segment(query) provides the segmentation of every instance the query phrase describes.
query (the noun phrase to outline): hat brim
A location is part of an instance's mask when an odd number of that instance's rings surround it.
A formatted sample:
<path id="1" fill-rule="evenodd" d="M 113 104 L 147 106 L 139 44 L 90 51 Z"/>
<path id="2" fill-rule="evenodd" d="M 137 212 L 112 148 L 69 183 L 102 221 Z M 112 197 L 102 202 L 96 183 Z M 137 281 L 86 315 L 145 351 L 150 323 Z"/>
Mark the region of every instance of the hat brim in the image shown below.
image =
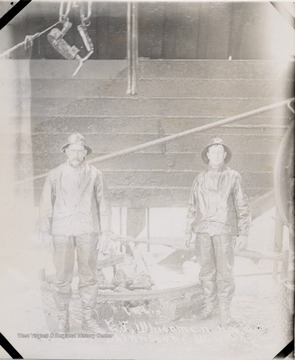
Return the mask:
<path id="1" fill-rule="evenodd" d="M 223 144 L 209 144 L 202 150 L 201 157 L 203 161 L 205 164 L 209 164 L 209 160 L 207 155 L 208 149 L 212 146 L 219 145 L 223 146 L 226 152 L 226 156 L 224 160 L 225 163 L 227 163 L 231 160 L 232 156 L 232 153 L 230 149 L 227 145 Z"/>
<path id="2" fill-rule="evenodd" d="M 92 153 L 92 149 L 89 147 L 85 145 L 83 145 L 84 147 L 87 151 L 87 155 L 90 155 L 88 154 Z M 69 143 L 64 144 L 61 148 L 61 151 L 64 152 L 65 152 L 65 149 L 70 145 L 72 144 Z"/>

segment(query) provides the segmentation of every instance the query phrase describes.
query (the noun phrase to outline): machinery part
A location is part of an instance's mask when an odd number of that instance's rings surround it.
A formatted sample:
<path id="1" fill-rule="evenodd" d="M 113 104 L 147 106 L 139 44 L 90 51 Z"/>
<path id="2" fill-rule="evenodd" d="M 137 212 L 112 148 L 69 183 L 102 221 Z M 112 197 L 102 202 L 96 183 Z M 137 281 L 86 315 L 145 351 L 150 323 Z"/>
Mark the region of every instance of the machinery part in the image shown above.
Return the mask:
<path id="1" fill-rule="evenodd" d="M 22 42 L 16 45 L 11 48 L 0 54 L 0 59 L 2 58 L 6 58 L 10 57 L 12 53 L 22 47 L 24 47 L 26 51 L 27 50 L 31 47 L 33 46 L 33 41 L 43 35 L 50 30 L 58 25 L 60 22 L 58 21 L 52 25 L 41 32 L 38 32 L 33 35 L 26 35 L 25 40 Z"/>
<path id="2" fill-rule="evenodd" d="M 76 58 L 78 54 L 79 50 L 74 46 L 71 47 L 63 38 L 64 36 L 68 31 L 71 28 L 72 24 L 68 21 L 66 22 L 65 22 L 62 31 L 57 28 L 53 28 L 49 33 L 47 36 L 49 42 L 55 50 L 59 53 L 65 58 L 69 60 L 72 60 Z"/>
<path id="3" fill-rule="evenodd" d="M 85 3 L 82 2 L 80 5 L 80 12 L 81 24 L 88 27 L 90 24 L 90 20 L 92 9 L 92 1 L 87 1 L 87 17 L 85 14 Z"/>
<path id="4" fill-rule="evenodd" d="M 93 45 L 91 38 L 90 38 L 85 25 L 82 24 L 77 27 L 77 28 L 80 35 L 88 52 L 92 52 L 91 53 L 89 56 L 93 53 L 94 46 Z"/>
<path id="5" fill-rule="evenodd" d="M 78 66 L 74 72 L 72 76 L 76 76 L 85 61 L 92 55 L 94 47 L 91 39 L 88 34 L 86 27 L 90 25 L 91 7 L 91 2 L 88 2 L 88 12 L 86 17 L 85 14 L 84 3 L 79 4 L 80 10 L 81 24 L 77 27 L 80 35 L 88 52 L 86 56 L 82 58 L 78 55 L 79 49 L 75 46 L 70 46 L 63 38 L 68 31 L 72 25 L 69 21 L 69 15 L 71 8 L 71 3 L 69 0 L 67 3 L 66 10 L 65 7 L 66 1 L 61 1 L 60 5 L 59 14 L 59 22 L 63 24 L 62 31 L 57 28 L 53 28 L 48 35 L 48 40 L 52 47 L 66 59 L 71 60 L 77 59 L 79 63 Z"/>
<path id="6" fill-rule="evenodd" d="M 283 138 L 279 149 L 277 155 L 274 172 L 274 191 L 276 203 L 279 213 L 285 225 L 288 226 L 289 230 L 294 234 L 294 163 L 294 155 L 293 151 L 294 145 L 293 143 L 294 139 L 294 121 L 292 123 L 286 132 Z"/>
<path id="7" fill-rule="evenodd" d="M 293 327 L 294 305 L 294 289 L 289 289 L 284 282 L 280 282 L 276 285 L 278 286 L 277 292 L 278 290 L 278 296 L 279 300 L 278 307 L 279 305 L 278 314 L 279 336 L 285 341 L 293 336 Z"/>
<path id="8" fill-rule="evenodd" d="M 74 73 L 73 72 L 73 76 L 76 76 L 83 64 L 90 56 L 93 52 L 93 51 L 89 52 L 84 58 L 82 58 L 78 55 L 79 49 L 75 46 L 70 46 L 63 38 L 63 37 L 71 27 L 71 23 L 67 20 L 64 24 L 62 31 L 57 28 L 53 28 L 50 32 L 47 37 L 49 42 L 56 51 L 60 53 L 63 57 L 69 60 L 74 60 L 74 59 L 78 60 L 79 64 Z"/>
<path id="9" fill-rule="evenodd" d="M 63 23 L 67 21 L 68 21 L 69 17 L 69 13 L 71 9 L 71 1 L 68 1 L 65 9 L 67 9 L 64 12 L 64 6 L 65 8 L 66 1 L 61 1 L 60 5 L 59 14 L 59 21 Z"/>
<path id="10" fill-rule="evenodd" d="M 199 282 L 195 282 L 180 286 L 164 289 L 140 290 L 135 290 L 131 291 L 127 290 L 123 292 L 115 292 L 111 290 L 99 290 L 97 295 L 100 303 L 108 301 L 140 301 L 157 299 L 162 298 L 169 299 L 173 299 L 178 298 L 182 295 L 188 293 L 192 293 L 201 291 L 201 287 Z M 42 279 L 42 289 L 53 293 L 54 287 L 54 283 L 51 276 L 46 276 L 44 281 Z M 76 291 L 74 289 L 73 294 L 75 295 Z"/>

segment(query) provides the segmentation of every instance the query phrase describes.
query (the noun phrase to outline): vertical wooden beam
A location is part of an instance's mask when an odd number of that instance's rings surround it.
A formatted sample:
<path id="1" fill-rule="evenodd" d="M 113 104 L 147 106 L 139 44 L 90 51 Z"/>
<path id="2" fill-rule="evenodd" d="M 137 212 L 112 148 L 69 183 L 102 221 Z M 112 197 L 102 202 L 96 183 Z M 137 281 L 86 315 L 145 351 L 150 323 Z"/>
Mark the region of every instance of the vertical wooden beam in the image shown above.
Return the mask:
<path id="1" fill-rule="evenodd" d="M 136 94 L 136 78 L 138 55 L 138 4 L 134 2 L 128 2 L 127 7 L 127 59 L 128 75 L 127 94 L 133 95 Z"/>
<path id="2" fill-rule="evenodd" d="M 284 225 L 278 210 L 276 207 L 275 221 L 274 238 L 274 240 L 273 249 L 276 254 L 281 253 L 282 253 L 283 235 L 283 227 Z M 275 279 L 277 278 L 278 268 L 278 260 L 274 260 L 273 273 L 273 278 Z"/>

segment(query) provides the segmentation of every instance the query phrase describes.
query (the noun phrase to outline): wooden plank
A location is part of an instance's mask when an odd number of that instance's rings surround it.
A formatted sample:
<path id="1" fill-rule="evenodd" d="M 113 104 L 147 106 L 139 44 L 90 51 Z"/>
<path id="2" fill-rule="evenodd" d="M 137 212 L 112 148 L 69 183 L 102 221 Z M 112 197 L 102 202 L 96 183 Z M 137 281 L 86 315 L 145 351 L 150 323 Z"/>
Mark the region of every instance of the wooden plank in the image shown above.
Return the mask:
<path id="1" fill-rule="evenodd" d="M 278 61 L 264 60 L 237 60 L 233 61 L 215 60 L 146 60 L 140 59 L 139 64 L 141 78 L 184 78 L 207 79 L 256 79 L 277 80 L 287 64 Z M 18 73 L 10 74 L 9 69 L 14 66 L 25 62 L 30 64 L 31 72 L 31 78 L 36 79 L 50 78 L 61 79 L 68 79 L 72 77 L 71 63 L 75 67 L 76 61 L 56 60 L 44 60 L 1 60 L 1 78 L 22 78 L 22 74 Z M 76 77 L 78 79 L 104 79 L 112 77 L 117 77 L 122 70 L 126 68 L 126 60 L 93 60 L 89 59 L 83 66 L 82 71 L 80 71 Z M 290 80 L 292 80 L 292 74 L 290 74 Z"/>
<path id="2" fill-rule="evenodd" d="M 278 61 L 264 60 L 237 60 L 233 61 L 217 60 L 143 60 L 139 63 L 141 72 L 141 78 L 184 78 L 207 79 L 273 79 L 278 79 L 284 68 L 284 67 L 288 65 Z M 293 75 L 289 74 L 291 80 Z"/>
<path id="3" fill-rule="evenodd" d="M 205 169 L 205 164 L 201 162 L 200 154 L 190 153 L 168 153 L 164 154 L 158 153 L 137 153 L 104 162 L 98 164 L 97 167 L 103 171 L 108 170 L 180 170 L 178 171 L 186 170 L 197 171 Z M 274 167 L 275 159 L 276 154 L 259 154 L 251 153 L 247 154 L 243 153 L 235 154 L 228 166 L 234 169 L 240 169 L 246 172 L 256 171 L 272 172 Z M 33 155 L 35 169 L 51 169 L 58 166 L 66 160 L 65 155 L 61 152 L 57 153 L 16 154 L 16 160 L 19 165 L 24 167 L 31 166 L 31 159 Z M 106 155 L 103 153 L 93 153 L 86 159 Z M 252 161 L 254 157 L 257 161 Z"/>
<path id="4" fill-rule="evenodd" d="M 72 78 L 73 68 L 75 69 L 77 65 L 77 61 L 57 60 L 1 60 L 1 79 L 22 79 L 27 77 L 22 72 L 12 71 L 9 69 L 16 69 L 23 66 L 30 66 L 30 79 L 67 79 Z M 93 60 L 89 59 L 83 66 L 80 72 L 76 75 L 75 79 L 107 79 L 120 77 L 120 73 L 126 68 L 126 60 Z"/>
<path id="5" fill-rule="evenodd" d="M 150 141 L 159 138 L 159 135 L 147 134 L 92 134 L 87 136 L 89 146 L 93 147 L 93 151 L 99 153 L 103 152 L 108 153 L 124 149 Z M 231 134 L 223 136 L 224 141 L 232 148 L 234 152 L 241 153 L 250 151 L 254 153 L 274 153 L 277 149 L 280 143 L 281 137 L 276 135 L 255 135 L 247 136 Z M 34 152 L 41 153 L 59 152 L 66 139 L 65 135 L 57 134 L 37 134 L 30 137 L 29 135 L 16 137 L 16 141 L 21 141 L 30 144 L 33 140 Z M 171 152 L 175 153 L 184 152 L 194 152 L 198 155 L 205 145 L 206 146 L 211 136 L 205 136 L 201 133 L 185 137 L 166 144 L 166 152 Z M 159 145 L 143 150 L 143 152 L 153 152 L 160 153 L 164 151 Z"/>
<path id="6" fill-rule="evenodd" d="M 207 24 L 203 28 L 203 36 L 200 36 L 199 40 L 202 44 L 204 41 L 205 51 L 205 56 L 202 58 L 213 59 L 228 59 L 228 44 L 230 33 L 231 7 L 234 5 L 223 3 L 204 3 L 205 8 L 206 6 L 204 17 L 208 18 L 207 19 Z"/>
<path id="7" fill-rule="evenodd" d="M 163 134 L 170 134 L 191 129 L 198 126 L 205 125 L 218 119 L 222 119 L 225 117 L 148 117 L 144 117 L 140 116 L 136 117 L 105 117 L 101 116 L 91 117 L 84 116 L 78 117 L 70 116 L 66 116 L 48 117 L 31 117 L 32 128 L 32 132 L 37 135 L 37 133 L 50 134 L 55 133 L 64 134 L 65 138 L 71 133 L 75 131 L 81 132 L 86 135 L 98 133 L 139 134 L 158 134 L 161 127 Z M 233 128 L 237 134 L 262 134 L 280 134 L 290 123 L 290 118 L 274 117 L 261 117 L 245 119 L 235 124 L 229 125 L 206 131 L 206 134 L 216 133 L 221 134 L 231 134 Z M 18 123 L 21 119 L 17 117 L 10 117 L 9 122 Z"/>
<path id="8" fill-rule="evenodd" d="M 33 102 L 31 108 L 31 112 L 32 116 L 60 116 L 64 115 L 83 116 L 95 116 L 98 114 L 101 116 L 120 116 L 123 114 L 126 116 L 141 116 L 145 115 L 164 116 L 178 116 L 182 117 L 191 116 L 232 116 L 268 105 L 272 103 L 269 99 L 201 99 L 157 98 L 151 98 L 147 99 L 138 97 L 133 97 L 129 99 L 123 98 L 104 98 L 94 99 L 89 97 L 84 99 L 65 99 L 54 98 L 46 99 L 39 99 Z M 281 115 L 282 110 L 278 109 L 273 113 Z M 15 116 L 16 109 L 11 115 Z"/>
<path id="9" fill-rule="evenodd" d="M 163 56 L 162 50 L 163 46 L 163 28 L 165 21 L 165 17 L 166 3 L 152 3 L 152 4 L 141 2 L 138 4 L 139 20 L 138 26 L 139 36 L 139 57 L 162 58 Z"/>
<path id="10" fill-rule="evenodd" d="M 108 3 L 109 13 L 108 27 L 106 30 L 109 34 L 108 36 L 107 51 L 104 57 L 99 58 L 106 59 L 125 59 L 126 57 L 127 30 L 126 18 L 127 10 L 127 3 L 121 2 L 123 3 L 118 2 L 116 3 Z"/>
<path id="11" fill-rule="evenodd" d="M 137 82 L 137 95 L 144 97 L 177 97 L 182 98 L 186 97 L 203 98 L 242 98 L 260 98 L 279 99 L 287 97 L 290 89 L 292 85 L 292 81 L 283 81 L 279 87 L 277 81 L 271 80 L 229 80 L 221 79 L 201 80 L 180 78 L 176 79 L 171 78 L 169 79 L 142 79 Z M 8 79 L 0 83 L 0 89 L 15 88 L 16 85 L 28 90 L 24 93 L 34 99 L 43 98 L 69 98 L 76 99 L 84 97 L 98 98 L 103 97 L 125 97 L 126 93 L 126 81 L 125 71 L 119 75 L 119 79 L 77 79 L 73 78 L 65 79 Z M 19 97 L 18 93 L 10 93 L 9 96 L 14 97 Z"/>
<path id="12" fill-rule="evenodd" d="M 223 135 L 223 139 L 234 151 L 241 152 L 248 152 L 250 148 L 254 152 L 258 152 L 262 149 L 266 152 L 273 152 L 277 150 L 280 144 L 281 140 L 281 136 L 269 136 L 253 135 L 249 136 L 235 135 Z M 198 154 L 200 147 L 201 143 L 204 147 L 208 141 L 208 137 L 203 134 L 201 134 L 177 140 L 173 142 L 166 144 L 166 152 L 179 152 L 194 151 Z"/>

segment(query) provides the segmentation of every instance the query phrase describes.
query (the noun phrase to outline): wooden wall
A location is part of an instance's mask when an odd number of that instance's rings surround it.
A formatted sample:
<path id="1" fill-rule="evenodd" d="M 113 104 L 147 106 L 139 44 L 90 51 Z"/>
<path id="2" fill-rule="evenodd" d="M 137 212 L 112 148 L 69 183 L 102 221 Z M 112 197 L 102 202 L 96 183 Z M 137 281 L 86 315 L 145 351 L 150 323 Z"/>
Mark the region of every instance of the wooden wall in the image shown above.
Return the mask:
<path id="1" fill-rule="evenodd" d="M 154 59 L 227 59 L 230 55 L 234 59 L 269 59 L 268 44 L 265 40 L 266 36 L 272 41 L 278 40 L 277 34 L 278 30 L 276 26 L 269 26 L 269 17 L 280 18 L 269 2 L 262 2 L 246 3 L 236 2 L 166 3 L 147 3 L 139 3 L 139 56 Z M 126 59 L 126 21 L 127 3 L 120 3 L 94 2 L 92 10 L 93 15 L 89 29 L 89 33 L 96 49 L 91 59 Z M 33 34 L 51 25 L 58 20 L 59 3 L 47 3 L 32 2 L 26 9 L 21 19 L 14 21 L 14 44 L 24 39 L 25 34 Z M 32 59 L 61 59 L 60 55 L 53 50 L 45 36 L 35 42 L 32 53 Z M 75 26 L 79 24 L 79 16 L 78 9 L 73 9 L 69 16 L 73 26 L 66 38 L 69 44 L 78 46 L 83 54 L 81 38 Z M 23 58 L 28 55 L 23 52 L 23 54 L 18 53 L 18 58 Z"/>

